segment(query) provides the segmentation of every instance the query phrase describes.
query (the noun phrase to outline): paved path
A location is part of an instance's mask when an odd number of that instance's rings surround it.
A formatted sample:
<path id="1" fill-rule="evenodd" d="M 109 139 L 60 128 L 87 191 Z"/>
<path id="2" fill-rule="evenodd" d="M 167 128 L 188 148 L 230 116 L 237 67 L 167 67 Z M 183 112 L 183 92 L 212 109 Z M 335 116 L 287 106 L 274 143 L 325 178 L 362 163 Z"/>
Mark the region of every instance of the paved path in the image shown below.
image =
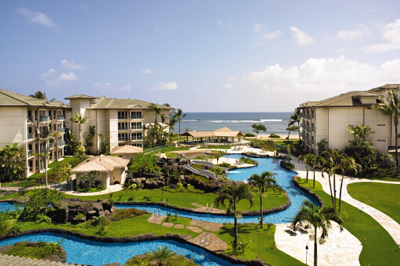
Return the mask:
<path id="1" fill-rule="evenodd" d="M 124 188 L 123 187 L 121 184 L 116 184 L 118 185 L 111 185 L 105 190 L 99 191 L 97 192 L 85 193 L 74 191 L 68 191 L 63 193 L 70 195 L 83 197 L 85 196 L 89 196 L 102 195 L 111 193 L 115 192 L 120 191 Z"/>
<path id="2" fill-rule="evenodd" d="M 365 212 L 376 220 L 390 234 L 396 243 L 400 246 L 400 225 L 390 217 L 382 212 L 370 206 L 352 198 L 349 194 L 347 190 L 347 185 L 352 183 L 365 182 L 385 183 L 392 184 L 400 185 L 399 182 L 382 181 L 378 181 L 360 178 L 348 177 L 346 175 L 343 184 L 342 200 Z M 316 172 L 316 180 L 322 184 L 323 189 L 326 193 L 330 194 L 329 189 L 329 184 L 328 177 L 322 177 L 321 172 Z M 298 163 L 296 158 L 291 162 L 295 164 L 295 168 L 299 176 L 305 179 L 306 175 L 305 165 L 302 162 Z M 341 175 L 337 176 L 337 181 L 341 180 Z M 309 178 L 312 178 L 312 170 L 309 174 Z M 339 184 L 337 184 L 337 190 L 339 190 Z"/>
<path id="3" fill-rule="evenodd" d="M 23 265 L 26 266 L 58 266 L 78 266 L 80 265 L 59 262 L 40 260 L 34 259 L 9 255 L 1 255 L 0 253 L 0 265 L 17 266 Z"/>

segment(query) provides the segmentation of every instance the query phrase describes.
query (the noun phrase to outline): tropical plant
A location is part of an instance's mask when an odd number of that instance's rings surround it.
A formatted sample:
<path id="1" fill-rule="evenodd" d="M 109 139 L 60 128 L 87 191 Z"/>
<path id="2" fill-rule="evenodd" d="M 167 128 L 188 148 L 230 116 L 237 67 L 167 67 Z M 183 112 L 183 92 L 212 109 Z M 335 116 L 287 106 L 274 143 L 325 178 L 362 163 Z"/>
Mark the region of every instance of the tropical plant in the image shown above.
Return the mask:
<path id="1" fill-rule="evenodd" d="M 290 137 L 290 133 L 293 131 L 297 131 L 298 129 L 298 127 L 294 125 L 291 126 L 286 128 L 287 132 L 288 130 L 288 135 L 286 139 L 289 139 Z"/>
<path id="2" fill-rule="evenodd" d="M 288 161 L 290 164 L 291 160 L 291 157 L 292 151 L 296 150 L 295 149 L 294 144 L 290 141 L 286 141 L 285 143 L 284 141 L 283 147 L 282 147 L 285 152 L 286 150 L 288 157 Z"/>
<path id="3" fill-rule="evenodd" d="M 166 246 L 162 247 L 160 246 L 159 245 L 157 250 L 152 250 L 151 255 L 152 259 L 154 259 L 157 263 L 158 261 L 158 265 L 165 265 L 168 259 L 176 255 L 176 253 L 171 250 Z"/>
<path id="4" fill-rule="evenodd" d="M 139 172 L 142 173 L 155 173 L 159 172 L 159 168 L 157 166 L 157 156 L 153 154 L 146 154 L 140 153 L 135 157 L 137 158 L 133 159 L 131 164 L 129 167 L 128 172 L 131 173 Z"/>
<path id="5" fill-rule="evenodd" d="M 219 160 L 224 154 L 224 151 L 218 151 L 214 153 L 213 152 L 213 156 L 216 160 L 217 158 L 217 165 Z"/>
<path id="6" fill-rule="evenodd" d="M 82 138 L 81 133 L 82 131 L 81 126 L 89 121 L 89 119 L 88 117 L 84 117 L 83 114 L 81 114 L 77 111 L 75 116 L 69 119 L 74 123 L 77 123 L 79 127 L 79 140 L 81 141 Z"/>
<path id="7" fill-rule="evenodd" d="M 177 110 L 174 115 L 174 116 L 176 120 L 179 124 L 179 136 L 180 134 L 180 123 L 182 119 L 183 118 L 187 115 L 185 113 L 184 115 L 181 109 L 177 109 Z M 180 137 L 181 139 L 181 136 Z"/>
<path id="8" fill-rule="evenodd" d="M 354 158 L 353 158 L 349 156 L 347 157 L 342 158 L 336 168 L 337 168 L 340 173 L 342 173 L 342 177 L 340 186 L 339 199 L 339 213 L 341 210 L 341 201 L 342 191 L 344 176 L 347 172 L 353 171 L 356 176 L 357 174 L 357 173 L 361 171 L 362 168 L 360 164 L 356 163 Z"/>
<path id="9" fill-rule="evenodd" d="M 89 126 L 89 128 L 87 132 L 83 133 L 84 143 L 84 145 L 86 153 L 88 153 L 90 152 L 90 148 L 94 145 L 93 138 L 94 137 L 96 133 L 95 126 Z"/>
<path id="10" fill-rule="evenodd" d="M 387 92 L 387 97 L 386 97 L 382 94 L 380 94 L 378 98 L 380 102 L 373 106 L 376 109 L 380 111 L 386 115 L 390 115 L 392 117 L 395 128 L 395 155 L 396 167 L 399 167 L 398 162 L 398 156 L 397 158 L 398 153 L 397 148 L 398 150 L 398 127 L 400 116 L 400 98 L 398 94 L 399 87 L 398 85 L 397 89 L 389 89 Z"/>
<path id="11" fill-rule="evenodd" d="M 302 155 L 298 156 L 298 160 L 299 162 L 302 161 L 306 164 L 306 184 L 308 181 L 310 166 L 312 163 L 312 161 L 316 159 L 316 156 L 312 154 L 305 154 L 307 155 Z"/>
<path id="12" fill-rule="evenodd" d="M 110 153 L 110 144 L 107 139 L 109 139 L 103 134 L 105 133 L 101 132 L 100 131 L 99 136 L 101 140 L 100 146 L 100 150 L 99 152 L 100 154 L 109 155 Z"/>
<path id="13" fill-rule="evenodd" d="M 336 186 L 336 173 L 337 167 L 340 161 L 347 155 L 339 152 L 340 151 L 328 149 L 320 154 L 324 157 L 323 162 L 322 175 L 324 172 L 328 174 L 328 179 L 329 185 L 332 204 L 333 207 L 336 208 L 336 198 L 337 200 L 336 193 L 337 193 Z M 333 177 L 333 182 L 331 182 L 331 177 Z"/>
<path id="14" fill-rule="evenodd" d="M 34 98 L 39 99 L 47 100 L 46 94 L 45 93 L 40 91 L 36 91 L 34 94 L 30 94 L 29 96 Z M 52 101 L 56 100 L 56 98 L 52 98 L 49 102 L 54 102 Z"/>
<path id="15" fill-rule="evenodd" d="M 267 129 L 265 125 L 261 124 L 254 124 L 252 125 L 253 131 L 254 132 L 257 134 L 257 137 L 260 132 L 261 131 L 265 132 Z"/>
<path id="16" fill-rule="evenodd" d="M 148 107 L 148 108 L 155 116 L 155 120 L 154 125 L 157 125 L 157 119 L 158 115 L 161 115 L 162 111 L 166 110 L 165 108 L 161 107 L 160 107 L 157 105 L 153 103 L 151 103 Z"/>
<path id="17" fill-rule="evenodd" d="M 276 184 L 276 180 L 272 177 L 277 174 L 266 171 L 261 174 L 262 175 L 255 174 L 251 175 L 248 179 L 248 181 L 249 185 L 253 185 L 257 187 L 258 187 L 260 196 L 260 213 L 261 217 L 260 222 L 261 228 L 263 228 L 263 208 L 262 199 L 264 192 L 268 190 L 268 189 L 272 184 L 272 186 Z"/>
<path id="18" fill-rule="evenodd" d="M 63 136 L 63 132 L 59 131 L 54 131 L 51 135 L 50 142 L 55 143 L 55 149 L 56 147 L 55 152 L 56 150 L 55 155 L 55 159 L 57 162 L 59 158 L 58 157 L 58 141 L 59 137 Z"/>
<path id="19" fill-rule="evenodd" d="M 69 176 L 69 172 L 72 168 L 71 164 L 68 163 L 64 161 L 60 163 L 62 164 L 58 164 L 49 175 L 50 180 L 57 181 L 55 182 L 62 181 L 66 181 Z"/>
<path id="20" fill-rule="evenodd" d="M 296 123 L 297 123 L 297 127 L 299 138 L 299 143 L 301 143 L 300 134 L 300 123 L 302 118 L 301 114 L 301 110 L 300 108 L 296 108 L 294 113 L 290 116 L 290 119 L 288 125 L 290 127 Z"/>
<path id="21" fill-rule="evenodd" d="M 78 187 L 82 189 L 91 188 L 95 186 L 95 180 L 100 174 L 100 172 L 98 171 L 93 170 L 84 174 L 79 178 L 79 182 Z"/>
<path id="22" fill-rule="evenodd" d="M 20 147 L 17 142 L 12 144 L 7 144 L 4 148 L 0 148 L 0 182 L 7 182 L 24 178 L 25 162 L 25 158 L 24 154 L 25 154 L 24 148 Z"/>
<path id="23" fill-rule="evenodd" d="M 324 151 L 326 150 L 326 142 L 327 144 L 326 138 L 321 139 L 319 142 L 317 142 L 318 153 L 319 155 Z"/>
<path id="24" fill-rule="evenodd" d="M 228 185 L 221 188 L 218 192 L 217 196 L 214 201 L 217 208 L 221 205 L 227 208 L 227 214 L 229 215 L 233 214 L 234 218 L 234 241 L 233 250 L 236 254 L 236 250 L 238 245 L 237 239 L 238 241 L 238 228 L 237 219 L 242 217 L 237 214 L 237 204 L 243 199 L 247 199 L 250 203 L 251 208 L 253 204 L 253 195 L 250 190 L 248 184 L 242 184 L 238 186 L 232 185 Z"/>
<path id="25" fill-rule="evenodd" d="M 79 142 L 74 135 L 70 129 L 68 132 L 68 134 L 66 134 L 65 142 L 66 144 L 68 154 L 72 155 L 75 154 L 76 149 L 79 145 Z"/>
<path id="26" fill-rule="evenodd" d="M 328 235 L 328 229 L 331 228 L 331 221 L 337 222 L 340 225 L 343 221 L 334 207 L 325 207 L 321 209 L 310 201 L 305 200 L 300 210 L 293 219 L 291 223 L 295 230 L 299 224 L 300 226 L 304 221 L 309 223 L 313 226 L 314 230 L 314 266 L 318 266 L 317 242 L 318 232 L 318 228 L 321 228 L 322 230 L 321 240 L 325 239 Z M 342 229 L 341 225 L 340 227 L 341 231 Z"/>

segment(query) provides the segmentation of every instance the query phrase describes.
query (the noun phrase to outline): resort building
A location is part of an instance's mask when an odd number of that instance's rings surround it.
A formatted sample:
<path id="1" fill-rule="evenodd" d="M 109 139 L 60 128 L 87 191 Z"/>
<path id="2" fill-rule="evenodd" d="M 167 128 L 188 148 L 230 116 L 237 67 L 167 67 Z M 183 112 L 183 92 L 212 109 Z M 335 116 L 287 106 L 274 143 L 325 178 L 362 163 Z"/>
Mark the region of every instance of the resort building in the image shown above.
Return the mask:
<path id="1" fill-rule="evenodd" d="M 43 171 L 44 167 L 44 158 L 35 155 L 46 151 L 49 155 L 49 161 L 63 158 L 65 142 L 64 140 L 65 128 L 65 117 L 71 114 L 69 106 L 61 102 L 51 101 L 50 102 L 46 99 L 39 99 L 23 95 L 0 89 L 0 148 L 11 143 L 19 143 L 25 150 L 25 177 L 37 172 Z M 56 136 L 52 135 L 53 132 L 61 132 Z"/>
<path id="2" fill-rule="evenodd" d="M 317 143 L 325 138 L 325 148 L 341 150 L 348 146 L 353 137 L 348 131 L 348 125 L 352 125 L 356 126 L 359 124 L 363 126 L 369 125 L 374 133 L 369 136 L 369 140 L 375 146 L 376 150 L 382 153 L 388 153 L 391 147 L 395 146 L 395 140 L 394 123 L 392 117 L 384 114 L 378 110 L 371 107 L 379 102 L 379 95 L 382 94 L 386 96 L 388 89 L 398 89 L 399 84 L 388 84 L 383 86 L 364 91 L 352 91 L 320 101 L 310 101 L 300 105 L 302 112 L 301 135 L 304 147 L 310 152 L 317 154 L 318 150 Z"/>
<path id="3" fill-rule="evenodd" d="M 233 131 L 226 127 L 225 127 L 212 131 L 188 131 L 180 135 L 187 138 L 187 142 L 189 142 L 189 137 L 191 138 L 192 142 L 194 142 L 198 144 L 225 143 L 233 144 L 236 143 L 240 143 L 243 136 L 245 135 L 240 131 Z"/>
<path id="4" fill-rule="evenodd" d="M 169 115 L 169 111 L 173 108 L 162 105 L 155 105 L 163 111 L 156 118 L 154 113 L 148 107 L 153 103 L 132 99 L 123 99 L 107 98 L 103 96 L 97 97 L 80 94 L 64 98 L 70 101 L 70 107 L 72 111 L 72 117 L 79 113 L 84 117 L 88 117 L 89 121 L 81 126 L 81 132 L 79 132 L 79 125 L 67 120 L 67 127 L 71 129 L 76 138 L 83 141 L 83 136 L 84 132 L 88 132 L 89 128 L 94 126 L 95 133 L 93 141 L 94 145 L 90 148 L 91 152 L 95 153 L 100 150 L 102 139 L 101 135 L 105 136 L 105 140 L 109 144 L 111 150 L 117 146 L 130 145 L 139 147 L 143 147 L 143 143 L 145 134 L 145 127 L 149 125 L 154 125 L 157 119 L 157 124 L 163 126 L 165 131 L 169 133 L 168 121 L 163 123 L 160 116 L 161 115 L 168 119 Z"/>
<path id="5" fill-rule="evenodd" d="M 44 158 L 35 155 L 47 151 L 50 164 L 53 160 L 61 160 L 64 156 L 65 140 L 69 137 L 67 133 L 70 129 L 77 139 L 84 142 L 83 137 L 90 127 L 94 128 L 95 133 L 92 140 L 93 144 L 89 150 L 96 155 L 100 149 L 102 141 L 106 141 L 112 152 L 117 146 L 129 145 L 143 147 L 146 126 L 157 124 L 163 126 L 164 131 L 169 132 L 168 121 L 163 122 L 161 116 L 168 118 L 170 112 L 173 108 L 161 105 L 155 105 L 162 111 L 156 116 L 148 107 L 153 103 L 131 99 L 123 99 L 107 98 L 103 96 L 95 97 L 81 94 L 68 97 L 70 104 L 27 96 L 0 89 L 0 147 L 13 143 L 19 143 L 25 150 L 25 157 L 26 165 L 25 176 L 44 171 Z M 90 118 L 88 122 L 80 125 L 69 120 L 77 114 Z M 141 149 L 128 152 L 123 150 L 123 157 L 133 157 Z M 54 132 L 59 132 L 57 136 L 51 137 Z"/>

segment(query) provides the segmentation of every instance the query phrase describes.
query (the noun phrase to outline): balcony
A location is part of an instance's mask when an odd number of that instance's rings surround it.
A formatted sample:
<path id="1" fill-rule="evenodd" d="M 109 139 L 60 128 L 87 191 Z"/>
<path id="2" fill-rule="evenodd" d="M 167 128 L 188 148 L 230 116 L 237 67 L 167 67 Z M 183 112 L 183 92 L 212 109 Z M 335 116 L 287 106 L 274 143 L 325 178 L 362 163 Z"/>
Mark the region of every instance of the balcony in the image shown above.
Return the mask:
<path id="1" fill-rule="evenodd" d="M 28 150 L 28 154 L 27 152 L 28 156 L 28 157 L 32 157 L 33 155 L 32 156 L 33 152 L 32 150 Z"/>
<path id="2" fill-rule="evenodd" d="M 47 122 L 51 121 L 51 117 L 49 116 L 40 116 L 40 122 Z"/>
<path id="3" fill-rule="evenodd" d="M 65 128 L 63 127 L 64 128 L 59 128 L 58 131 L 63 132 L 65 132 Z"/>
<path id="4" fill-rule="evenodd" d="M 143 115 L 133 115 L 135 116 L 131 116 L 131 119 L 143 119 Z"/>
<path id="5" fill-rule="evenodd" d="M 28 123 L 32 123 L 34 120 L 33 121 L 33 116 L 27 116 Z"/>
<path id="6" fill-rule="evenodd" d="M 134 126 L 130 128 L 133 130 L 141 130 L 144 128 L 141 126 L 135 126 L 137 127 Z"/>
<path id="7" fill-rule="evenodd" d="M 27 139 L 32 139 L 33 138 L 33 134 L 32 133 L 28 133 L 27 135 Z"/>
<path id="8" fill-rule="evenodd" d="M 59 117 L 58 115 L 58 120 L 65 120 L 65 116 L 61 115 Z"/>
<path id="9" fill-rule="evenodd" d="M 118 141 L 126 141 L 129 139 L 126 137 L 120 137 L 119 136 Z"/>
<path id="10" fill-rule="evenodd" d="M 128 130 L 128 127 L 118 127 L 118 130 Z"/>

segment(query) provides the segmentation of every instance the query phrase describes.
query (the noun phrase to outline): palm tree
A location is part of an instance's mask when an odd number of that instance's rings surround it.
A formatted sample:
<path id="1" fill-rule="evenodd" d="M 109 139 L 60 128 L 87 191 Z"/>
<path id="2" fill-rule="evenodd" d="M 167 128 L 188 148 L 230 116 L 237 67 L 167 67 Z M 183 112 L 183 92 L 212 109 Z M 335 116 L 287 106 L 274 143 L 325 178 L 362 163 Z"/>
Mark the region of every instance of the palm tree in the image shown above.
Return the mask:
<path id="1" fill-rule="evenodd" d="M 248 181 L 249 185 L 253 185 L 257 187 L 258 187 L 260 194 L 260 209 L 261 221 L 260 219 L 261 228 L 263 228 L 263 210 L 262 197 L 264 192 L 267 191 L 271 184 L 274 185 L 276 184 L 276 180 L 272 177 L 277 174 L 266 171 L 261 174 L 262 175 L 255 174 L 251 175 L 248 179 Z"/>
<path id="2" fill-rule="evenodd" d="M 36 91 L 34 94 L 30 94 L 29 96 L 37 99 L 46 99 L 45 93 L 44 93 L 40 91 Z"/>
<path id="3" fill-rule="evenodd" d="M 179 136 L 180 134 L 180 123 L 182 119 L 182 118 L 186 117 L 186 114 L 183 114 L 183 111 L 181 109 L 177 109 L 177 110 L 174 115 L 175 118 L 179 125 Z M 180 138 L 181 140 L 181 135 Z"/>
<path id="4" fill-rule="evenodd" d="M 315 175 L 316 169 L 317 169 L 321 168 L 321 164 L 322 158 L 321 156 L 316 156 L 313 154 L 311 154 L 310 158 L 311 158 L 309 162 L 311 167 L 312 167 L 313 173 L 313 188 L 315 188 Z"/>
<path id="5" fill-rule="evenodd" d="M 55 156 L 57 162 L 58 160 L 58 138 L 63 135 L 63 132 L 59 131 L 54 131 L 51 135 L 53 142 L 55 142 L 56 150 L 56 154 Z"/>
<path id="6" fill-rule="evenodd" d="M 312 160 L 314 160 L 315 156 L 316 155 L 311 154 L 307 154 L 305 155 L 301 155 L 298 157 L 298 161 L 303 161 L 306 165 L 306 183 L 308 183 L 309 170 Z"/>
<path id="7" fill-rule="evenodd" d="M 156 260 L 158 263 L 158 265 L 165 265 L 166 261 L 170 258 L 174 256 L 176 253 L 171 250 L 166 246 L 163 247 L 163 248 L 160 246 L 159 245 L 157 250 L 153 250 L 151 255 L 152 259 Z"/>
<path id="8" fill-rule="evenodd" d="M 328 230 L 331 226 L 331 221 L 337 222 L 340 225 L 343 221 L 334 207 L 325 207 L 321 209 L 317 206 L 312 203 L 311 201 L 305 200 L 300 210 L 292 220 L 292 226 L 296 229 L 296 225 L 301 225 L 303 221 L 310 223 L 314 228 L 314 266 L 317 266 L 318 257 L 317 252 L 317 242 L 318 228 L 322 229 L 321 239 L 325 239 L 328 235 Z M 342 229 L 341 225 L 340 227 L 341 231 Z"/>
<path id="9" fill-rule="evenodd" d="M 157 105 L 153 103 L 151 103 L 148 107 L 150 110 L 155 116 L 155 121 L 154 125 L 158 124 L 157 123 L 157 119 L 158 115 L 161 115 L 161 112 L 167 109 L 164 109 L 166 108 L 160 107 Z"/>
<path id="10" fill-rule="evenodd" d="M 395 153 L 396 167 L 399 167 L 398 163 L 398 159 L 397 157 L 398 153 L 397 148 L 398 150 L 398 127 L 400 116 L 400 98 L 398 94 L 399 86 L 398 86 L 396 90 L 394 89 L 390 89 L 389 88 L 387 97 L 383 96 L 385 95 L 380 94 L 378 99 L 382 102 L 372 106 L 386 115 L 388 115 L 392 116 L 395 128 Z"/>
<path id="11" fill-rule="evenodd" d="M 75 116 L 69 119 L 74 123 L 77 123 L 79 126 L 79 139 L 81 142 L 82 138 L 81 134 L 82 128 L 81 130 L 81 125 L 86 123 L 90 120 L 89 119 L 88 117 L 84 117 L 83 114 L 81 114 L 77 111 Z"/>
<path id="12" fill-rule="evenodd" d="M 337 150 L 333 150 L 329 149 L 325 151 L 320 154 L 325 157 L 323 161 L 323 164 L 322 175 L 325 171 L 328 175 L 328 178 L 329 184 L 332 203 L 332 206 L 336 208 L 336 173 L 337 166 L 344 156 L 347 156 L 344 154 L 340 154 Z M 333 185 L 331 181 L 331 180 L 331 176 L 333 176 Z"/>
<path id="13" fill-rule="evenodd" d="M 235 253 L 237 249 L 238 229 L 237 220 L 238 216 L 236 208 L 238 203 L 243 199 L 249 200 L 251 208 L 253 205 L 253 195 L 250 190 L 249 186 L 246 184 L 241 184 L 240 186 L 228 185 L 221 188 L 218 192 L 217 196 L 214 201 L 215 204 L 218 208 L 220 204 L 227 208 L 227 214 L 229 215 L 234 214 L 234 231 L 235 229 L 234 237 L 233 250 Z"/>
<path id="14" fill-rule="evenodd" d="M 340 162 L 337 167 L 338 170 L 342 173 L 342 177 L 340 186 L 339 199 L 339 213 L 341 210 L 341 201 L 342 191 L 344 176 L 346 173 L 352 171 L 353 171 L 356 176 L 359 171 L 360 173 L 362 168 L 361 165 L 355 162 L 355 159 L 349 156 L 348 157 L 344 157 Z"/>
<path id="15" fill-rule="evenodd" d="M 302 118 L 301 114 L 301 110 L 300 108 L 296 108 L 294 113 L 290 116 L 289 124 L 288 125 L 289 127 L 297 123 L 297 128 L 299 136 L 299 143 L 301 143 L 300 134 L 300 123 Z"/>
<path id="16" fill-rule="evenodd" d="M 283 145 L 283 149 L 287 151 L 289 164 L 290 164 L 291 158 L 291 153 L 295 148 L 292 142 L 290 141 L 286 141 Z"/>
<path id="17" fill-rule="evenodd" d="M 290 133 L 293 131 L 297 131 L 298 130 L 298 126 L 293 126 L 295 125 L 291 126 L 290 126 L 285 129 L 288 131 L 288 135 L 287 139 L 291 138 L 290 137 Z"/>

